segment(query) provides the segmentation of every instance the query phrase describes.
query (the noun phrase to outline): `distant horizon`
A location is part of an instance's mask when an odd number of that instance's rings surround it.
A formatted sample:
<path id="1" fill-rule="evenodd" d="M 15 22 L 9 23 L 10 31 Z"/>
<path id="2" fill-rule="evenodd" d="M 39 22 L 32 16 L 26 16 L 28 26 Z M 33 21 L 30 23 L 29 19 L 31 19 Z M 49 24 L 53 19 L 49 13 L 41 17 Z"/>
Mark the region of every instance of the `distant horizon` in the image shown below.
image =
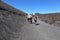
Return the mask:
<path id="1" fill-rule="evenodd" d="M 14 7 L 19 10 L 20 10 L 29 14 L 33 14 L 38 13 L 42 14 L 55 13 L 59 13 L 60 11 L 60 0 L 16 0 L 18 1 L 12 0 L 1 0 L 8 4 Z"/>

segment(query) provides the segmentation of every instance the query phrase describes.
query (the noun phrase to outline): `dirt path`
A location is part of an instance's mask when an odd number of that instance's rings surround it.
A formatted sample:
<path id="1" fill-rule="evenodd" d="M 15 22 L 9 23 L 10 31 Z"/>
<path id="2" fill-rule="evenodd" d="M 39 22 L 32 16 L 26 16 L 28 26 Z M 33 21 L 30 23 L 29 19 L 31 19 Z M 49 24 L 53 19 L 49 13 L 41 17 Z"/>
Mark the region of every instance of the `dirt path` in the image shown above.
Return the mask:
<path id="1" fill-rule="evenodd" d="M 60 40 L 60 27 L 55 27 L 46 23 L 43 22 L 38 20 L 38 22 L 41 24 L 37 25 L 33 24 L 29 24 L 27 21 L 27 23 L 22 29 L 20 33 L 21 35 L 20 40 Z"/>

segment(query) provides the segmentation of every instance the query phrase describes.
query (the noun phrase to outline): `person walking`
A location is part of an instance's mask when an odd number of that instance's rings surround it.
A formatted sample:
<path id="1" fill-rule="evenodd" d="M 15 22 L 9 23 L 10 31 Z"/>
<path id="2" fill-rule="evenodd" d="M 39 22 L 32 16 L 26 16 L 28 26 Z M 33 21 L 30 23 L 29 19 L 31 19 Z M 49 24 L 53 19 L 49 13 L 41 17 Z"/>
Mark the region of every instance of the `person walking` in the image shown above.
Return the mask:
<path id="1" fill-rule="evenodd" d="M 32 23 L 32 14 L 28 14 L 27 17 L 28 23 L 29 21 L 31 25 Z"/>
<path id="2" fill-rule="evenodd" d="M 33 19 L 36 24 L 37 21 L 37 16 L 35 15 L 33 15 Z"/>

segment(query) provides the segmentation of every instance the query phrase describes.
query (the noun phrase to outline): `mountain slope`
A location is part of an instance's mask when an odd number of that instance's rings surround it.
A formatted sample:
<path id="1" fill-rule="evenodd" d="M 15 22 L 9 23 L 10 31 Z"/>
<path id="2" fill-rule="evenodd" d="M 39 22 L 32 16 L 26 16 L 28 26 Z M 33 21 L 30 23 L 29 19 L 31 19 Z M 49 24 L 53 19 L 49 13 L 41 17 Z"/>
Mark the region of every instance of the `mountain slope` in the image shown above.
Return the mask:
<path id="1" fill-rule="evenodd" d="M 52 24 L 56 26 L 60 27 L 60 11 L 59 13 L 55 13 L 45 14 L 35 14 L 38 15 L 41 20 L 47 23 Z"/>
<path id="2" fill-rule="evenodd" d="M 18 10 L 11 6 L 7 4 L 0 0 L 0 40 L 17 40 L 18 37 L 19 39 L 21 29 L 24 25 L 26 22 L 25 23 L 26 20 L 25 15 L 26 17 L 26 13 L 23 12 Z"/>

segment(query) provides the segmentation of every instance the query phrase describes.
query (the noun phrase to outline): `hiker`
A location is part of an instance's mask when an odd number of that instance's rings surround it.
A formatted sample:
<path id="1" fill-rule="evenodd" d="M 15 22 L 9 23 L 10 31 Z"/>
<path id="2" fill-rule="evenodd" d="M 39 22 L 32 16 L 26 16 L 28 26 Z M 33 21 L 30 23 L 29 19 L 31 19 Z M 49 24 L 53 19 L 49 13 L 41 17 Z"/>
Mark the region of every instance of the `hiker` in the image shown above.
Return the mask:
<path id="1" fill-rule="evenodd" d="M 37 21 L 37 16 L 35 15 L 33 15 L 33 19 L 36 24 Z"/>
<path id="2" fill-rule="evenodd" d="M 28 14 L 27 17 L 28 23 L 29 21 L 32 25 L 32 14 Z"/>

